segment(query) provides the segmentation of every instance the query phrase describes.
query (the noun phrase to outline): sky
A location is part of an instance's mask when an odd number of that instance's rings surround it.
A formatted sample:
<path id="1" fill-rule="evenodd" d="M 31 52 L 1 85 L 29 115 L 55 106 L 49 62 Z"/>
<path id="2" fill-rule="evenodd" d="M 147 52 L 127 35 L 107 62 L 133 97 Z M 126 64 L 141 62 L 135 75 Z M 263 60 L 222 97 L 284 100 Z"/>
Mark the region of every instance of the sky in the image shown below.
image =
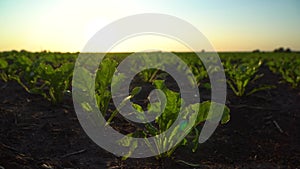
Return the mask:
<path id="1" fill-rule="evenodd" d="M 300 51 L 300 0 L 180 0 L 100 0 L 84 0 L 80 1 L 72 0 L 0 0 L 0 51 L 16 50 L 41 51 L 46 50 L 50 51 L 73 52 L 81 51 L 90 38 L 99 30 L 105 26 L 121 18 L 135 14 L 150 13 L 158 13 L 171 15 L 182 19 L 193 25 L 203 33 L 217 51 L 251 51 L 257 49 L 264 51 L 271 51 L 279 47 L 289 47 L 290 49 Z M 185 51 L 189 49 L 181 43 L 173 39 L 155 35 L 140 36 L 125 40 L 115 47 L 112 51 L 119 52 L 138 51 L 148 49 L 157 49 L 175 51 Z"/>

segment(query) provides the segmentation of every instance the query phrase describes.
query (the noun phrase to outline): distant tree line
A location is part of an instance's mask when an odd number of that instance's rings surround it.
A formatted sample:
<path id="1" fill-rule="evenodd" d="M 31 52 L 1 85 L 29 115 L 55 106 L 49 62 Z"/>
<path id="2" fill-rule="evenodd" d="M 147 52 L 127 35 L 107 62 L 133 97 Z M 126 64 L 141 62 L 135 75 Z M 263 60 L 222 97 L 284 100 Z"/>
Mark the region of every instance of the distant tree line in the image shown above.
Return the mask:
<path id="1" fill-rule="evenodd" d="M 291 52 L 290 48 L 283 49 L 285 48 L 281 47 L 279 48 L 274 50 L 274 52 L 279 53 L 285 53 L 283 52 L 287 53 L 290 53 Z"/>
<path id="2" fill-rule="evenodd" d="M 292 52 L 290 48 L 286 48 L 286 49 L 282 47 L 281 47 L 274 49 L 273 52 L 278 53 L 288 53 Z M 262 52 L 258 49 L 256 49 L 251 52 L 255 53 L 259 53 Z"/>

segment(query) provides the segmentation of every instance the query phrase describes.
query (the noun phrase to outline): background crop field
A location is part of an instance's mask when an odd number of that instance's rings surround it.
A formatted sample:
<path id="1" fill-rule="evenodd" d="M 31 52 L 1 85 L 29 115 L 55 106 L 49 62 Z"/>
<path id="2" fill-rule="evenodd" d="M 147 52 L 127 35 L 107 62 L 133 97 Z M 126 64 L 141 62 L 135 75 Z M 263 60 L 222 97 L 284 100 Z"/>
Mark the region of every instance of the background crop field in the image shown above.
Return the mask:
<path id="1" fill-rule="evenodd" d="M 225 72 L 227 80 L 227 98 L 226 105 L 230 111 L 230 120 L 225 124 L 221 124 L 211 138 L 203 144 L 197 144 L 197 150 L 192 139 L 195 135 L 191 134 L 186 138 L 187 142 L 181 145 L 169 156 L 159 158 L 131 159 L 124 160 L 105 151 L 96 145 L 89 139 L 80 126 L 73 108 L 71 80 L 74 66 L 78 53 L 65 53 L 13 51 L 0 53 L 0 89 L 1 95 L 0 100 L 1 130 L 0 155 L 1 165 L 7 168 L 20 168 L 24 166 L 35 168 L 86 168 L 130 168 L 135 167 L 158 168 L 176 168 L 189 167 L 212 168 L 299 168 L 300 149 L 299 145 L 300 139 L 299 108 L 300 96 L 300 53 L 272 52 L 259 53 L 241 52 L 229 52 L 219 53 Z M 120 132 L 126 134 L 137 131 L 143 131 L 143 127 L 127 121 L 115 112 L 116 108 L 112 102 L 109 88 L 111 77 L 117 66 L 129 53 L 109 53 L 99 66 L 96 83 L 96 91 L 97 104 L 104 114 L 111 121 L 110 125 Z M 155 84 L 164 82 L 170 93 L 175 93 L 179 92 L 175 81 L 166 72 L 150 69 L 141 72 L 133 79 L 130 90 L 140 86 L 142 93 L 133 96 L 132 101 L 143 109 L 147 108 L 147 97 L 150 91 L 155 88 Z M 188 65 L 194 74 L 199 88 L 201 101 L 210 100 L 210 82 L 206 71 L 213 71 L 205 68 L 194 53 L 175 53 Z M 200 130 L 204 122 L 200 122 L 194 130 Z M 143 55 L 159 55 L 159 53 L 143 53 Z M 172 119 L 171 115 L 164 119 L 162 120 L 167 121 Z M 82 107 L 88 109 L 88 104 Z M 210 53 L 201 53 L 207 55 Z"/>

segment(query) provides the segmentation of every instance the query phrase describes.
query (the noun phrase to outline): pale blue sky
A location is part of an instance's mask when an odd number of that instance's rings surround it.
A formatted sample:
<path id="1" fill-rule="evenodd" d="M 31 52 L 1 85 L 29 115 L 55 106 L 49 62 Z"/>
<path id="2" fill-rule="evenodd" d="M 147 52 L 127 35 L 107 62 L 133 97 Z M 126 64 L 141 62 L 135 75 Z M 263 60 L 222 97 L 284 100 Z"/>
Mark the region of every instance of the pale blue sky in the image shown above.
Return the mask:
<path id="1" fill-rule="evenodd" d="M 1 25 L 0 30 L 0 51 L 16 49 L 18 50 L 23 49 L 34 51 L 48 50 L 55 51 L 80 51 L 88 40 L 95 32 L 111 22 L 123 17 L 135 14 L 148 12 L 169 14 L 184 19 L 198 28 L 210 41 L 217 51 L 244 51 L 257 49 L 266 50 L 272 50 L 280 46 L 287 47 L 296 50 L 300 50 L 300 1 L 296 0 L 189 0 L 147 0 L 138 0 L 120 1 L 116 0 L 104 1 L 89 0 L 85 1 L 60 0 L 2 0 L 0 3 L 0 21 Z M 138 49 L 142 44 L 145 49 L 156 43 L 155 38 L 145 43 L 139 43 L 139 47 L 133 42 L 126 45 L 118 49 L 123 51 L 134 50 Z M 170 50 L 184 50 L 175 44 L 167 40 L 158 46 Z"/>

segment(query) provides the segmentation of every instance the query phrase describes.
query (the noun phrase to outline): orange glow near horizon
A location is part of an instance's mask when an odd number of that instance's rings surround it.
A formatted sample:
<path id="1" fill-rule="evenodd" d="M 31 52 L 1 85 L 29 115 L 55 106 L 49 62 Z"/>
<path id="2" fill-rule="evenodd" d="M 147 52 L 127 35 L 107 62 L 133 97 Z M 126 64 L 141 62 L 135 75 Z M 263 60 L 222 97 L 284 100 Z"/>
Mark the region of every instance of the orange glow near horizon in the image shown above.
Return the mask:
<path id="1" fill-rule="evenodd" d="M 170 0 L 162 1 L 131 0 L 125 2 L 120 0 L 104 1 L 89 0 L 85 1 L 58 0 L 48 1 L 21 0 L 17 1 L 4 0 L 0 2 L 0 20 L 1 24 L 0 31 L 0 51 L 18 50 L 39 51 L 47 50 L 50 51 L 73 52 L 81 51 L 88 40 L 99 30 L 106 25 L 123 17 L 141 13 L 162 13 L 172 15 L 185 20 L 199 29 L 208 39 L 214 47 L 216 51 L 251 51 L 257 49 L 264 51 L 271 51 L 276 48 L 281 47 L 289 47 L 290 49 L 300 51 L 300 38 L 299 33 L 300 21 L 300 12 L 297 7 L 300 7 L 300 1 L 277 1 L 267 0 L 262 2 L 258 0 L 246 1 L 231 0 L 228 2 L 218 1 L 218 2 L 206 0 L 200 1 L 193 0 L 188 2 L 179 0 L 174 2 Z M 114 48 L 113 52 L 133 52 L 148 49 L 157 49 L 165 51 L 186 51 L 190 50 L 178 42 L 162 37 L 154 37 L 147 36 L 143 37 L 136 37 L 125 41 Z"/>

